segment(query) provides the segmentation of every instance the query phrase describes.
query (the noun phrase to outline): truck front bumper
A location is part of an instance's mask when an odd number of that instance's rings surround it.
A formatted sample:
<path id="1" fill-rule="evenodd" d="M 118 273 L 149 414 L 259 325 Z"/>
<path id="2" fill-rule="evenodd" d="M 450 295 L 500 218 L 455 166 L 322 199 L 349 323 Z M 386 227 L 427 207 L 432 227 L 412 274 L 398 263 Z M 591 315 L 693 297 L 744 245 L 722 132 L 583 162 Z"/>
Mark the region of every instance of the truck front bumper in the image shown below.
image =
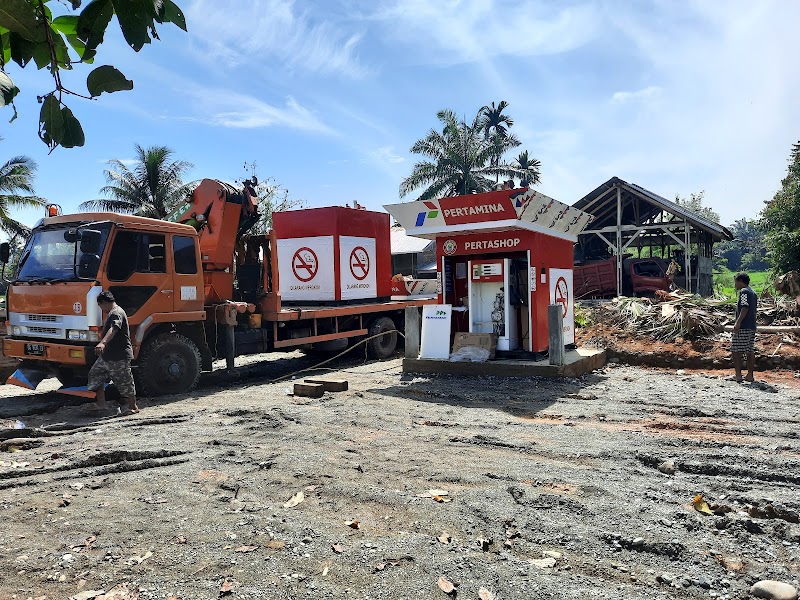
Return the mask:
<path id="1" fill-rule="evenodd" d="M 7 357 L 30 361 L 38 361 L 54 363 L 63 366 L 84 367 L 92 363 L 94 359 L 93 347 L 56 343 L 6 338 L 3 341 L 3 354 Z M 32 353 L 31 349 L 35 346 L 36 353 Z"/>
<path id="2" fill-rule="evenodd" d="M 56 375 L 58 367 L 79 368 L 84 368 L 94 361 L 93 347 L 45 342 L 34 342 L 23 340 L 5 338 L 3 342 L 3 352 L 5 356 L 22 359 L 18 369 L 7 379 L 6 383 L 32 390 L 36 389 L 42 380 Z M 95 397 L 95 393 L 90 391 L 84 386 L 70 388 L 62 387 L 58 391 L 63 393 L 91 398 Z"/>

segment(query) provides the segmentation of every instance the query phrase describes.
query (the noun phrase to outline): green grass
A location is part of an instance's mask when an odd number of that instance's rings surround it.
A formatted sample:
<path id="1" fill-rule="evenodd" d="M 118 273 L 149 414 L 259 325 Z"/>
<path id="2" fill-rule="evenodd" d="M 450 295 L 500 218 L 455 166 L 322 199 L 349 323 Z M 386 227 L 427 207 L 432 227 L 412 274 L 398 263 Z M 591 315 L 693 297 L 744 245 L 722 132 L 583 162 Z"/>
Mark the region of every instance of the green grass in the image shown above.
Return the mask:
<path id="1" fill-rule="evenodd" d="M 720 272 L 714 272 L 714 291 L 720 296 L 724 296 L 730 301 L 735 301 L 737 296 L 734 284 L 734 277 L 736 273 L 726 269 Z M 773 277 L 769 271 L 755 271 L 748 273 L 751 279 L 750 286 L 759 296 L 765 289 L 772 287 Z"/>

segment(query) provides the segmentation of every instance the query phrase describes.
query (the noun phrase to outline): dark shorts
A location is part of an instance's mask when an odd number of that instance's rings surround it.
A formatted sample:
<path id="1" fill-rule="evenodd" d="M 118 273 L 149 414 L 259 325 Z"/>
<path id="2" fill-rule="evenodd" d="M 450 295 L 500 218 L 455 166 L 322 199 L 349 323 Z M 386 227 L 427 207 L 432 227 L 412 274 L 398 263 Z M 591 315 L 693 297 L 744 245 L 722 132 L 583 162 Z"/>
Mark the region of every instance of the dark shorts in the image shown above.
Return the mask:
<path id="1" fill-rule="evenodd" d="M 97 390 L 101 388 L 111 380 L 114 384 L 122 397 L 127 397 L 136 396 L 135 386 L 131 371 L 130 360 L 107 361 L 99 356 L 89 371 L 88 378 L 88 389 L 93 390 Z"/>
<path id="2" fill-rule="evenodd" d="M 742 329 L 737 332 L 733 332 L 731 348 L 732 352 L 749 353 L 754 351 L 754 346 L 756 331 L 748 329 Z"/>

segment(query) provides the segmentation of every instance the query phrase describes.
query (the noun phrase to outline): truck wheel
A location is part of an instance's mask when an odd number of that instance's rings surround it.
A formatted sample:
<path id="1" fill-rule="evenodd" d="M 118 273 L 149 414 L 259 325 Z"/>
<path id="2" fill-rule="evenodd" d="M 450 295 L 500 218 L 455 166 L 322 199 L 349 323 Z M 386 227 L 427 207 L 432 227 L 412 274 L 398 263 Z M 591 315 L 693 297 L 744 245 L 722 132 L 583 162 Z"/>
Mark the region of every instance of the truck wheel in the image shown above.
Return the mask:
<path id="1" fill-rule="evenodd" d="M 369 330 L 368 337 L 376 335 L 383 332 L 391 331 L 391 333 L 369 340 L 367 343 L 368 350 L 371 357 L 379 359 L 384 359 L 389 357 L 395 352 L 397 345 L 397 335 L 396 326 L 390 317 L 381 317 L 374 321 Z"/>
<path id="2" fill-rule="evenodd" d="M 137 381 L 137 393 L 144 396 L 154 396 L 185 393 L 193 389 L 199 381 L 201 370 L 201 358 L 199 350 L 194 342 L 187 337 L 177 333 L 162 333 L 147 341 L 140 354 Z"/>
<path id="3" fill-rule="evenodd" d="M 80 373 L 69 367 L 60 367 L 57 372 L 57 378 L 63 387 L 78 387 L 87 385 L 88 378 L 86 372 Z"/>

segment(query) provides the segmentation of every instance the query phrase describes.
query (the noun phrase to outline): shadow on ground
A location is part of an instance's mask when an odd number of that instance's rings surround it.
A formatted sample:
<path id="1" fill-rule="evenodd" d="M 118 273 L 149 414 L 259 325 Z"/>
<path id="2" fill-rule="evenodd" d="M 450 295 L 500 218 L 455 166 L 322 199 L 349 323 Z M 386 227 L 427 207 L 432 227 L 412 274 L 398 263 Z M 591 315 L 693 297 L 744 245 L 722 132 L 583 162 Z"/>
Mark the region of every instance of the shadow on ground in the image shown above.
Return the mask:
<path id="1" fill-rule="evenodd" d="M 399 380 L 411 382 L 407 385 L 396 385 L 380 388 L 371 388 L 370 392 L 393 397 L 456 407 L 500 410 L 516 417 L 530 417 L 535 415 L 560 400 L 567 398 L 588 398 L 585 388 L 605 381 L 606 377 L 594 373 L 578 378 L 558 378 L 524 377 L 505 378 L 493 377 L 467 378 L 445 375 L 427 377 L 421 380 L 419 376 L 404 374 Z"/>

